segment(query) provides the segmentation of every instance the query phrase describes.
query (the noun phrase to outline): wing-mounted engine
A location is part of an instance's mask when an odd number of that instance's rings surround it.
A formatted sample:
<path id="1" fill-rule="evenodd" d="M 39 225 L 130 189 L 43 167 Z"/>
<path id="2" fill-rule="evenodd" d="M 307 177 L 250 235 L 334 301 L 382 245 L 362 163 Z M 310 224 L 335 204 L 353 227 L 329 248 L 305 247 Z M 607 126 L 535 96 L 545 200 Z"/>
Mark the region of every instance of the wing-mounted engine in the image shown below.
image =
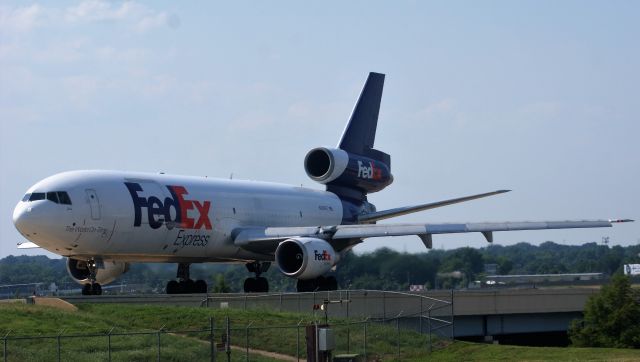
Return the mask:
<path id="1" fill-rule="evenodd" d="M 129 267 L 128 263 L 113 261 L 104 261 L 104 268 L 98 268 L 96 272 L 96 282 L 103 285 L 107 284 L 113 281 L 118 277 L 128 271 Z M 68 273 L 74 281 L 82 285 L 90 283 L 89 276 L 90 272 L 86 261 L 68 258 L 66 264 Z"/>
<path id="2" fill-rule="evenodd" d="M 301 237 L 288 239 L 280 243 L 275 252 L 275 260 L 281 272 L 287 276 L 305 280 L 318 277 L 328 272 L 338 261 L 339 256 L 330 244 L 323 239 Z"/>
<path id="3" fill-rule="evenodd" d="M 307 175 L 313 180 L 328 186 L 334 186 L 357 189 L 365 194 L 380 191 L 393 182 L 393 178 L 389 166 L 383 162 L 375 159 L 359 155 L 353 154 L 341 149 L 333 149 L 320 147 L 311 150 L 305 157 L 304 165 Z"/>

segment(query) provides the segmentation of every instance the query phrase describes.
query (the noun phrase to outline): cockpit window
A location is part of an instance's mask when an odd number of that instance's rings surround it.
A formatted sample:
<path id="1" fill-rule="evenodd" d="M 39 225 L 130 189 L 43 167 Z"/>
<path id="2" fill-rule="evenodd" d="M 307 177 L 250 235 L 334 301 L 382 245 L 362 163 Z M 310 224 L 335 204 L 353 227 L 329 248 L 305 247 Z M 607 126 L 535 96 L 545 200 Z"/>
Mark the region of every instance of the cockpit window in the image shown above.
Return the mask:
<path id="1" fill-rule="evenodd" d="M 63 191 L 54 191 L 46 193 L 40 192 L 28 193 L 23 197 L 22 201 L 30 201 L 28 202 L 42 200 L 46 199 L 53 202 L 57 204 L 70 205 L 72 204 L 69 196 L 67 192 Z"/>
<path id="2" fill-rule="evenodd" d="M 33 193 L 32 193 L 29 199 L 29 201 L 45 200 L 45 193 L 39 193 L 35 192 Z"/>
<path id="3" fill-rule="evenodd" d="M 54 203 L 58 203 L 58 196 L 57 192 L 48 192 L 47 195 L 47 199 L 54 202 Z"/>
<path id="4" fill-rule="evenodd" d="M 62 191 L 57 192 L 57 193 L 60 205 L 61 204 L 70 205 L 72 204 L 68 194 L 69 193 Z"/>

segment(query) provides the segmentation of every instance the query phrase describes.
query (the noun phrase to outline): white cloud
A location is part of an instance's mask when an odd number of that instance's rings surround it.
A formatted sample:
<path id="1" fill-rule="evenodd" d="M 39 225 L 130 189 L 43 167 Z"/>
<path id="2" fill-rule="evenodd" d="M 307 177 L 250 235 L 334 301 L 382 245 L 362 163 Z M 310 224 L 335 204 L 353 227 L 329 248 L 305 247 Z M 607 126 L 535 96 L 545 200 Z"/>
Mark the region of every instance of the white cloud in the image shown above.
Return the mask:
<path id="1" fill-rule="evenodd" d="M 96 0 L 88 0 L 66 9 L 64 19 L 68 23 L 116 22 L 124 22 L 130 25 L 134 29 L 141 32 L 147 31 L 151 29 L 170 25 L 175 28 L 176 20 L 172 18 L 165 12 L 156 11 L 136 2 L 130 1 L 119 3 Z"/>
<path id="2" fill-rule="evenodd" d="M 34 28 L 43 14 L 43 10 L 37 3 L 26 7 L 10 8 L 4 6 L 0 7 L 0 31 L 4 35 L 12 33 L 18 33 L 27 32 Z"/>
<path id="3" fill-rule="evenodd" d="M 69 25 L 74 26 L 102 22 L 123 23 L 127 28 L 142 33 L 157 28 L 167 26 L 171 28 L 176 28 L 181 24 L 177 15 L 155 10 L 144 5 L 133 1 L 113 2 L 98 0 L 87 0 L 66 8 L 45 7 L 35 4 L 27 6 L 18 7 L 0 6 L 0 32 L 3 37 L 27 33 L 40 26 L 56 27 L 62 25 Z"/>

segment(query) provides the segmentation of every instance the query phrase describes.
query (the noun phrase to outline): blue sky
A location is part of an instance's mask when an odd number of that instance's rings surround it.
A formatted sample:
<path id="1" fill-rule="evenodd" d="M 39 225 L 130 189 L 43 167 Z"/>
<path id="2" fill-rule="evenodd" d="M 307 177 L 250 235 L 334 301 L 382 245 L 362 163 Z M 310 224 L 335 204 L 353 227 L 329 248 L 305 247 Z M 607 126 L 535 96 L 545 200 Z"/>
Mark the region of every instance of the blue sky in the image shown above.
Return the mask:
<path id="1" fill-rule="evenodd" d="M 376 146 L 392 155 L 395 183 L 369 199 L 381 209 L 506 188 L 515 190 L 509 194 L 398 218 L 403 222 L 424 222 L 569 219 L 625 217 L 638 219 L 640 167 L 639 122 L 640 46 L 639 3 L 630 1 L 596 2 L 585 1 L 389 2 L 147 2 L 63 1 L 35 3 L 4 1 L 0 7 L 0 257 L 16 253 L 15 244 L 22 239 L 11 223 L 12 208 L 30 185 L 52 174 L 71 169 L 115 169 L 242 178 L 320 187 L 307 178 L 301 162 L 312 147 L 336 144 L 368 71 L 387 73 Z M 599 241 L 607 235 L 614 244 L 628 245 L 640 242 L 640 222 L 607 229 L 496 233 L 496 244 L 554 241 L 569 244 Z M 384 246 L 412 252 L 424 250 L 417 237 L 369 240 L 356 249 L 363 252 Z M 435 247 L 485 246 L 481 235 L 436 236 Z"/>

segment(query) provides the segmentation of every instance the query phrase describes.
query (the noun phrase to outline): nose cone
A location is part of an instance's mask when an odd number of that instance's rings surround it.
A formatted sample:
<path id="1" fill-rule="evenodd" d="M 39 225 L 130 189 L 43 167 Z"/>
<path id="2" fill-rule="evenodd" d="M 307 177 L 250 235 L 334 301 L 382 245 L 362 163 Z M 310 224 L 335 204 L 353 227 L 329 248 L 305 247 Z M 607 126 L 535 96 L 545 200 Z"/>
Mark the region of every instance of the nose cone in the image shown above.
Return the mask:
<path id="1" fill-rule="evenodd" d="M 45 200 L 39 200 L 41 201 L 25 202 L 20 202 L 15 208 L 13 214 L 13 222 L 15 227 L 23 236 L 32 241 L 36 242 L 34 237 L 39 234 L 43 234 L 51 230 L 52 222 L 54 222 L 52 213 L 50 209 L 51 205 Z"/>
<path id="2" fill-rule="evenodd" d="M 33 211 L 33 205 L 28 204 L 24 202 L 19 202 L 14 209 L 13 214 L 13 221 L 14 225 L 19 232 L 24 236 L 28 238 L 37 226 L 34 219 L 32 211 Z"/>

